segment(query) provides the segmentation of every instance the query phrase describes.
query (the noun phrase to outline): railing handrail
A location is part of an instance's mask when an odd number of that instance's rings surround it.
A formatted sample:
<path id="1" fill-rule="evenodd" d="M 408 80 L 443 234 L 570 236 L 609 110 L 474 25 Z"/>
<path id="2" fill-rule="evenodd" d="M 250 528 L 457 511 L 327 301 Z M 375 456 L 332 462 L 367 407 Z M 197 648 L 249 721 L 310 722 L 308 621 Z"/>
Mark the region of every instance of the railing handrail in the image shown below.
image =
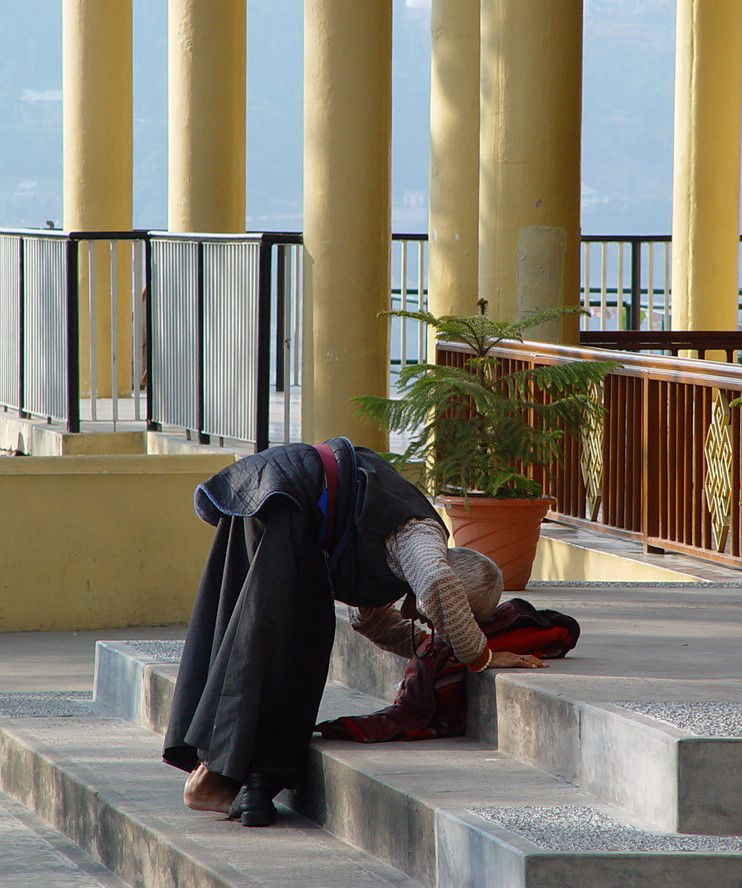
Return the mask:
<path id="1" fill-rule="evenodd" d="M 210 242 L 262 242 L 268 244 L 300 244 L 303 240 L 302 234 L 295 232 L 245 232 L 239 233 L 221 232 L 175 232 L 164 230 L 149 230 L 145 232 L 147 237 L 160 240 L 178 240 L 193 241 L 205 243 Z"/>
<path id="2" fill-rule="evenodd" d="M 628 243 L 665 242 L 672 242 L 672 234 L 662 234 L 658 235 L 654 234 L 640 235 L 611 235 L 595 234 L 589 235 L 585 234 L 581 234 L 581 241 L 586 242 Z M 740 234 L 740 240 L 742 243 L 742 234 Z"/>
<path id="3" fill-rule="evenodd" d="M 242 242 L 246 240 L 254 241 L 262 239 L 274 243 L 302 243 L 303 237 L 301 232 L 215 232 L 177 232 L 155 229 L 101 230 L 10 228 L 0 227 L 0 236 L 43 237 L 61 239 L 70 238 L 76 240 L 140 240 L 148 237 L 165 238 L 175 240 L 219 241 L 236 240 Z"/>
<path id="4" fill-rule="evenodd" d="M 113 230 L 90 230 L 32 229 L 13 229 L 0 227 L 0 236 L 43 237 L 48 238 L 82 240 L 137 240 L 148 236 L 149 232 L 143 229 Z"/>
<path id="5" fill-rule="evenodd" d="M 656 349 L 668 351 L 675 353 L 681 349 L 699 351 L 699 357 L 703 357 L 706 351 L 721 350 L 726 352 L 729 360 L 732 352 L 742 350 L 742 331 L 684 330 L 640 330 L 602 331 L 580 330 L 580 345 L 588 347 L 611 348 L 632 351 Z"/>
<path id="6" fill-rule="evenodd" d="M 664 381 L 682 382 L 686 381 L 723 388 L 742 388 L 742 365 L 685 358 L 638 354 L 634 352 L 554 344 L 528 340 L 522 341 L 507 341 L 490 351 L 496 357 L 564 363 L 579 360 L 616 361 L 627 375 L 640 376 L 650 374 Z M 471 349 L 463 344 L 440 341 L 437 345 L 451 351 L 472 354 Z"/>
<path id="7" fill-rule="evenodd" d="M 301 231 L 270 231 L 220 232 L 174 232 L 158 229 L 103 230 L 49 229 L 44 228 L 0 227 L 0 235 L 13 235 L 59 237 L 73 237 L 77 239 L 133 239 L 147 235 L 160 236 L 165 235 L 177 238 L 216 239 L 227 238 L 262 237 L 279 240 L 285 239 L 293 243 L 301 242 L 303 235 Z M 587 243 L 668 243 L 672 241 L 672 234 L 648 234 L 644 235 L 626 234 L 583 234 L 579 235 L 581 241 Z M 428 233 L 392 232 L 392 240 L 428 241 Z"/>
<path id="8" fill-rule="evenodd" d="M 659 242 L 671 242 L 672 238 L 672 234 L 648 235 L 610 235 L 592 234 L 594 235 L 581 234 L 581 239 L 583 242 L 598 243 L 602 242 L 611 243 L 636 243 Z"/>
<path id="9" fill-rule="evenodd" d="M 738 568 L 742 567 L 742 530 L 740 452 L 742 445 L 742 412 L 728 409 L 728 398 L 742 395 L 742 367 L 732 364 L 540 343 L 507 341 L 493 347 L 492 354 L 506 362 L 501 372 L 544 364 L 610 358 L 620 365 L 605 377 L 602 387 L 607 412 L 603 423 L 583 429 L 580 435 L 564 436 L 564 458 L 548 470 L 534 467 L 534 478 L 559 501 L 553 515 L 557 520 L 636 539 L 649 551 L 675 551 Z M 465 344 L 438 342 L 437 362 L 461 367 L 463 355 L 474 355 Z M 708 480 L 714 477 L 717 493 L 709 495 Z"/>
<path id="10" fill-rule="evenodd" d="M 37 237 L 61 238 L 64 239 L 69 236 L 69 232 L 60 229 L 8 228 L 0 227 L 0 236 L 20 236 L 24 237 L 28 236 Z"/>

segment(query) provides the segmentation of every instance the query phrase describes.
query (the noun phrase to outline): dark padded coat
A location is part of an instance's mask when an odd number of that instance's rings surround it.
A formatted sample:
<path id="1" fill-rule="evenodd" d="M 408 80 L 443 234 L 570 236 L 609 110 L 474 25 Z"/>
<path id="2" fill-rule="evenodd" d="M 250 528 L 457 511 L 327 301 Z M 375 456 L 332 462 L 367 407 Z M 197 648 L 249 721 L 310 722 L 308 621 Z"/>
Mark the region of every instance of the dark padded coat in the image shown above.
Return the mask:
<path id="1" fill-rule="evenodd" d="M 195 496 L 196 513 L 217 528 L 190 621 L 165 741 L 164 761 L 189 771 L 204 759 L 211 770 L 243 783 L 250 772 L 268 773 L 288 787 L 300 779 L 327 674 L 334 635 L 334 599 L 355 605 L 378 606 L 401 598 L 410 588 L 389 570 L 384 539 L 411 518 L 439 518 L 426 498 L 371 450 L 353 447 L 345 438 L 329 440 L 338 465 L 338 501 L 335 540 L 327 552 L 319 541 L 323 518 L 318 504 L 324 484 L 324 468 L 315 448 L 301 443 L 276 447 L 234 463 L 198 487 Z"/>

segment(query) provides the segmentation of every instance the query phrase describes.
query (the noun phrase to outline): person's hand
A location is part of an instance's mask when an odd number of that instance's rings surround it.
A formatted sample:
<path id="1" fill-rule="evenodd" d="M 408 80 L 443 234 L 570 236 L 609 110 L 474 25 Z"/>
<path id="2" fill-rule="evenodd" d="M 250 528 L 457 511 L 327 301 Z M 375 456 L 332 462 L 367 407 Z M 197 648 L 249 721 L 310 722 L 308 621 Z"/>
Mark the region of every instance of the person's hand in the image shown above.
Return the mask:
<path id="1" fill-rule="evenodd" d="M 530 654 L 519 655 L 509 652 L 493 652 L 492 658 L 487 668 L 489 669 L 502 668 L 544 668 L 549 666 L 548 662 Z"/>

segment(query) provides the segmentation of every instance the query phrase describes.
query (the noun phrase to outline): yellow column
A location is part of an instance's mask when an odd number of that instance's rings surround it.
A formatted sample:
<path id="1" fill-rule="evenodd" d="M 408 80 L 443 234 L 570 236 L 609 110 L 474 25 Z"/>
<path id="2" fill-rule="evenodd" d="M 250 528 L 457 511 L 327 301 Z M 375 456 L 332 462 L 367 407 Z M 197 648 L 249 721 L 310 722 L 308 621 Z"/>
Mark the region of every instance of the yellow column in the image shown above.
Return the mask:
<path id="1" fill-rule="evenodd" d="M 740 192 L 740 138 L 742 63 L 742 4 L 737 0 L 678 0 L 676 18 L 676 47 L 672 267 L 672 328 L 677 329 L 737 330 L 737 307 Z"/>
<path id="2" fill-rule="evenodd" d="M 169 0 L 168 106 L 168 133 L 169 155 L 168 178 L 168 226 L 171 231 L 217 232 L 243 232 L 245 227 L 246 110 L 246 0 Z"/>
<path id="3" fill-rule="evenodd" d="M 488 312 L 494 319 L 513 320 L 540 309 L 578 304 L 579 288 L 582 13 L 582 0 L 482 0 L 481 37 L 481 88 L 479 295 L 489 301 Z M 577 335 L 577 319 L 569 318 L 533 332 L 532 337 L 573 343 Z"/>
<path id="4" fill-rule="evenodd" d="M 350 397 L 363 394 L 387 395 L 389 368 L 387 323 L 375 316 L 388 306 L 390 289 L 391 14 L 392 0 L 304 0 L 304 331 L 302 401 L 302 439 L 313 444 L 334 435 L 346 435 L 355 443 L 385 450 L 387 435 L 357 416 Z"/>
<path id="5" fill-rule="evenodd" d="M 431 21 L 432 39 L 430 141 L 429 232 L 429 308 L 434 315 L 449 314 L 467 315 L 476 313 L 478 278 L 479 118 L 480 87 L 479 36 L 480 0 L 433 0 Z"/>
<path id="6" fill-rule="evenodd" d="M 131 230 L 132 223 L 132 0 L 64 0 L 63 9 L 63 227 L 68 230 Z M 111 322 L 110 267 L 107 243 L 96 246 L 95 277 L 97 392 L 100 397 L 111 394 Z M 122 244 L 117 253 L 118 307 L 117 317 L 119 394 L 130 394 L 131 332 L 130 249 Z M 90 383 L 86 361 L 90 346 L 86 253 L 83 247 L 80 253 L 80 320 L 81 390 L 86 391 Z"/>

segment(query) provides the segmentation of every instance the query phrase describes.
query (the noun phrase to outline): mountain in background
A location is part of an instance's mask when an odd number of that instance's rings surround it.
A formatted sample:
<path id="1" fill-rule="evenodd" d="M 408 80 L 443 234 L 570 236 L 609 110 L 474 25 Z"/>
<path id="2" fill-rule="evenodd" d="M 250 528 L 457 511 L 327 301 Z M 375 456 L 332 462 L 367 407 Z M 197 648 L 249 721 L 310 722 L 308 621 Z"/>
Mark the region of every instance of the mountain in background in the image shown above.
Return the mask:
<path id="1" fill-rule="evenodd" d="M 669 233 L 671 224 L 674 37 L 675 0 L 585 0 L 583 103 L 583 232 L 600 234 Z M 0 225 L 7 227 L 43 227 L 48 219 L 60 227 L 62 211 L 61 0 L 2 0 L 0 7 Z M 248 84 L 247 229 L 252 230 L 301 230 L 302 193 L 302 0 L 248 0 Z M 394 0 L 392 225 L 395 231 L 422 232 L 427 228 L 430 0 Z M 163 0 L 134 0 L 134 227 L 165 228 L 167 221 L 167 3 Z"/>

